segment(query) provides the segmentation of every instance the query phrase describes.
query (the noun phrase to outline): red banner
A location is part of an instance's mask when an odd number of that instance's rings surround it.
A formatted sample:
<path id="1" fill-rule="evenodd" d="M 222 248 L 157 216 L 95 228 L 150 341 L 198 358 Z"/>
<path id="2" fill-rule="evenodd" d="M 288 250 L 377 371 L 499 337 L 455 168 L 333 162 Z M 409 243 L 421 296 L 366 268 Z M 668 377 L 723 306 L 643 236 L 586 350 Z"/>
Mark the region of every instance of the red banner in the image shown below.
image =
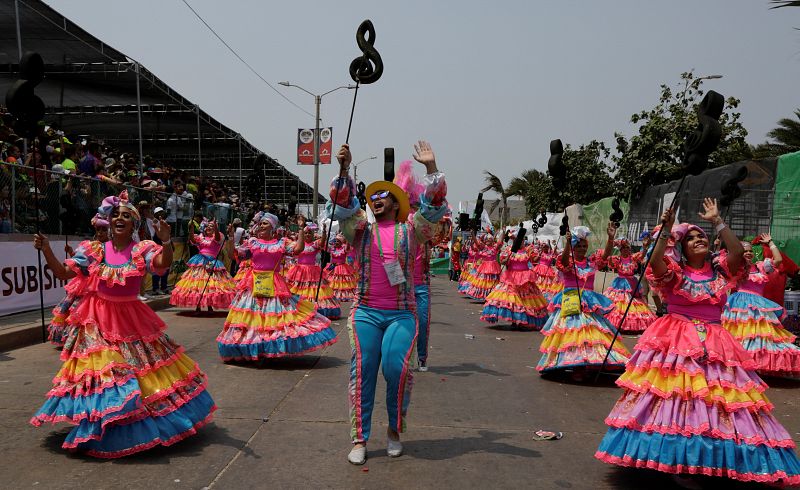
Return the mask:
<path id="1" fill-rule="evenodd" d="M 314 139 L 314 129 L 298 129 L 298 138 L 297 142 L 298 148 L 298 164 L 305 165 L 313 165 L 314 161 L 313 155 Z M 332 153 L 332 128 L 321 128 L 320 135 L 319 164 L 330 164 Z"/>

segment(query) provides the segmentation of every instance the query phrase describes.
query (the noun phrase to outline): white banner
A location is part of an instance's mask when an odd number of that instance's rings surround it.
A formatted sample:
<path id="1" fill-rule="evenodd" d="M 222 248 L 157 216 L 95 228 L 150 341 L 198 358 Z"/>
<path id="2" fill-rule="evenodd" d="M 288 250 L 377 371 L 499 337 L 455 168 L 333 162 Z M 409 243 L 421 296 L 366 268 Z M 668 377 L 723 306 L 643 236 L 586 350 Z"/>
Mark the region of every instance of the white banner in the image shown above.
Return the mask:
<path id="1" fill-rule="evenodd" d="M 40 305 L 39 291 L 40 287 L 38 270 L 37 253 L 31 242 L 0 242 L 0 299 L 0 316 L 37 309 Z M 65 295 L 63 287 L 65 282 L 56 278 L 42 256 L 44 303 L 46 308 L 51 307 L 58 303 Z M 64 248 L 65 240 L 51 240 L 50 244 L 57 257 L 61 259 L 65 258 Z M 76 246 L 78 242 L 72 240 L 71 245 Z"/>

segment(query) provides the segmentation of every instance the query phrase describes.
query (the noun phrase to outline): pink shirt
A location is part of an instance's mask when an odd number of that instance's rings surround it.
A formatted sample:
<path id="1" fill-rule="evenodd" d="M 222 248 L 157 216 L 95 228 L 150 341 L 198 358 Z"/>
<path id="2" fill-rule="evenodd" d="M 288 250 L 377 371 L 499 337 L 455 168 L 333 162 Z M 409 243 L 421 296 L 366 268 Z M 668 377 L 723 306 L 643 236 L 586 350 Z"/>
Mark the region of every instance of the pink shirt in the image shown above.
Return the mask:
<path id="1" fill-rule="evenodd" d="M 116 285 L 112 287 L 108 286 L 105 281 L 99 281 L 97 289 L 99 294 L 111 296 L 119 298 L 125 297 L 136 298 L 139 292 L 142 276 L 127 276 L 125 280 L 125 285 Z M 131 259 L 131 252 L 136 242 L 131 242 L 128 247 L 120 252 L 115 251 L 111 241 L 103 243 L 104 251 L 104 261 L 106 265 L 111 267 L 118 266 L 125 266 Z"/>
<path id="2" fill-rule="evenodd" d="M 213 257 L 217 256 L 221 248 L 221 243 L 215 240 L 214 237 L 208 237 L 199 235 L 195 235 L 195 241 L 197 245 L 200 254 Z"/>
<path id="3" fill-rule="evenodd" d="M 318 250 L 314 242 L 307 243 L 304 244 L 304 248 L 297 258 L 297 263 L 301 265 L 315 265 L 317 260 Z"/>
<path id="4" fill-rule="evenodd" d="M 253 269 L 257 271 L 265 271 L 278 270 L 285 251 L 284 239 L 263 240 L 258 239 L 253 241 L 252 245 L 250 249 L 252 256 Z"/>
<path id="5" fill-rule="evenodd" d="M 377 239 L 373 239 L 370 249 L 370 271 L 371 275 L 370 284 L 370 292 L 366 306 L 378 309 L 393 310 L 397 309 L 397 299 L 399 292 L 399 286 L 391 286 L 383 264 L 397 260 L 397 254 L 395 248 L 395 222 L 378 222 L 373 224 L 373 228 L 379 235 L 384 257 L 382 260 L 379 252 Z"/>

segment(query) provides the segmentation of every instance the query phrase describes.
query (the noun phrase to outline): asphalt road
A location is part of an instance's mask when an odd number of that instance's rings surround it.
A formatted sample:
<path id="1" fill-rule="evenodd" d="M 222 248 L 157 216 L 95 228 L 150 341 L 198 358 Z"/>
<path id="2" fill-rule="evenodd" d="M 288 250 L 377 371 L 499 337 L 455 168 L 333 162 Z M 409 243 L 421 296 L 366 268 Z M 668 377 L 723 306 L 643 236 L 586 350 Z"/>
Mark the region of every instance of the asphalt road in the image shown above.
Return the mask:
<path id="1" fill-rule="evenodd" d="M 651 471 L 622 469 L 598 462 L 592 456 L 606 428 L 602 421 L 621 392 L 607 376 L 596 385 L 540 378 L 535 370 L 541 334 L 512 331 L 504 327 L 490 328 L 478 320 L 481 306 L 458 296 L 451 282 L 435 277 L 433 284 L 433 312 L 428 373 L 416 373 L 402 458 L 390 459 L 385 455 L 385 385 L 379 380 L 368 463 L 360 468 L 345 461 L 350 447 L 347 390 L 350 351 L 343 319 L 335 323 L 340 341 L 315 355 L 254 365 L 225 365 L 219 360 L 214 340 L 224 322 L 224 314 L 197 319 L 170 308 L 159 313 L 169 325 L 169 334 L 183 345 L 209 376 L 209 389 L 218 406 L 214 422 L 193 437 L 167 448 L 159 448 L 118 460 L 106 461 L 68 453 L 59 448 L 68 429 L 64 426 L 34 428 L 26 423 L 42 402 L 60 363 L 52 346 L 41 344 L 0 353 L 0 488 L 157 488 L 161 489 L 318 488 L 517 488 L 630 489 L 676 487 L 671 477 Z M 768 391 L 778 417 L 797 440 L 800 429 L 798 382 L 767 380 L 775 387 Z M 760 488 L 716 479 L 700 479 L 701 488 Z M 534 441 L 531 436 L 536 429 L 563 431 L 565 437 L 556 441 Z M 632 348 L 635 339 L 623 339 Z"/>

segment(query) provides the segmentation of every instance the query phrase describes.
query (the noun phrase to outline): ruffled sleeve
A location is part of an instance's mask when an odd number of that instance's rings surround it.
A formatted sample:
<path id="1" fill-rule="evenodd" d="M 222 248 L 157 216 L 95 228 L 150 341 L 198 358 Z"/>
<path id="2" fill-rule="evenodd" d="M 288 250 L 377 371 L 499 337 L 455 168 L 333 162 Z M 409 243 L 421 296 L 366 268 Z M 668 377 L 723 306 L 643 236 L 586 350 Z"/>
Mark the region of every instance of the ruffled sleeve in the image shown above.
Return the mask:
<path id="1" fill-rule="evenodd" d="M 614 255 L 607 258 L 607 266 L 610 270 L 614 272 L 618 272 L 621 260 L 621 256 Z"/>
<path id="2" fill-rule="evenodd" d="M 681 283 L 684 276 L 683 269 L 672 259 L 664 255 L 663 260 L 667 268 L 667 269 L 663 274 L 656 276 L 650 263 L 646 270 L 646 277 L 652 287 L 664 293 L 668 292 L 679 285 Z"/>
<path id="3" fill-rule="evenodd" d="M 144 272 L 157 275 L 162 275 L 167 272 L 170 268 L 159 268 L 155 266 L 154 259 L 162 253 L 163 247 L 150 240 L 145 240 L 138 243 L 133 249 L 131 255 L 131 259 L 136 265 L 139 270 L 144 266 Z"/>
<path id="4" fill-rule="evenodd" d="M 86 240 L 79 243 L 74 250 L 75 254 L 64 262 L 65 266 L 77 274 L 83 276 L 88 276 L 90 273 L 102 259 L 102 244 L 97 241 Z"/>
<path id="5" fill-rule="evenodd" d="M 253 258 L 252 257 L 252 246 L 255 239 L 257 238 L 251 237 L 245 241 L 235 248 L 239 261 Z"/>
<path id="6" fill-rule="evenodd" d="M 603 250 L 597 250 L 588 258 L 589 262 L 595 269 L 600 270 L 604 268 L 608 265 L 608 260 L 603 258 Z"/>

